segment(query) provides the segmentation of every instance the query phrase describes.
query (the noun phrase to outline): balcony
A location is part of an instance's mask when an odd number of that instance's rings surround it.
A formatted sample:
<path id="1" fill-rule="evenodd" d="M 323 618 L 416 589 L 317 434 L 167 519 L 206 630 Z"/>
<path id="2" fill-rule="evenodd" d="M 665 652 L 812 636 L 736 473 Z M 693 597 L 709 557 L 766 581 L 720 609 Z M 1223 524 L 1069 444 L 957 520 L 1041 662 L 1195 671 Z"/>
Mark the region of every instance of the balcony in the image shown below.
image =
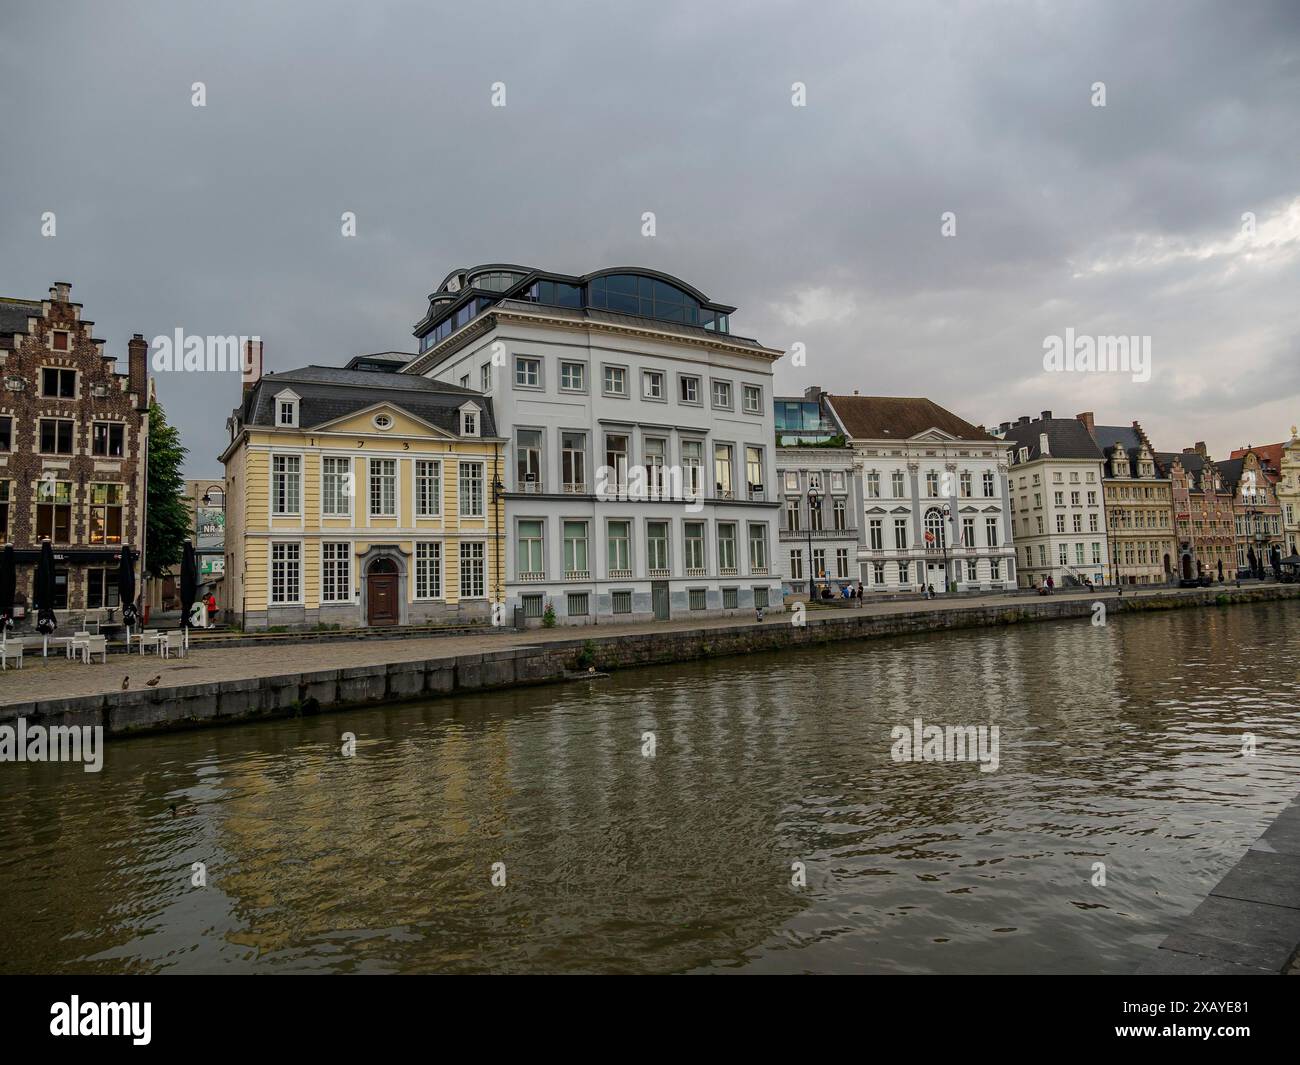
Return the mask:
<path id="1" fill-rule="evenodd" d="M 704 568 L 687 568 L 685 572 L 685 576 L 690 577 L 703 577 L 707 576 L 707 570 Z"/>
<path id="2" fill-rule="evenodd" d="M 652 579 L 665 579 L 671 577 L 671 569 L 659 569 L 651 568 L 648 572 L 648 576 Z"/>
<path id="3" fill-rule="evenodd" d="M 584 482 L 564 482 L 563 489 L 564 494 L 569 494 L 582 495 L 589 494 L 588 485 Z"/>
<path id="4" fill-rule="evenodd" d="M 751 576 L 768 576 L 768 567 L 764 565 L 765 566 L 751 566 Z"/>
<path id="5" fill-rule="evenodd" d="M 724 566 L 720 568 L 720 575 L 726 577 L 733 577 L 738 575 L 738 570 L 735 566 L 729 567 Z"/>
<path id="6" fill-rule="evenodd" d="M 576 571 L 578 570 L 565 570 L 565 581 L 585 581 L 590 580 L 590 571 L 586 570 Z"/>
<path id="7" fill-rule="evenodd" d="M 518 492 L 525 494 L 543 494 L 544 489 L 541 481 L 529 478 L 518 485 Z"/>
<path id="8" fill-rule="evenodd" d="M 520 572 L 517 579 L 521 582 L 541 582 L 545 581 L 545 572 Z"/>
<path id="9" fill-rule="evenodd" d="M 608 571 L 608 579 L 615 580 L 628 580 L 633 578 L 633 571 L 630 569 L 612 569 Z"/>

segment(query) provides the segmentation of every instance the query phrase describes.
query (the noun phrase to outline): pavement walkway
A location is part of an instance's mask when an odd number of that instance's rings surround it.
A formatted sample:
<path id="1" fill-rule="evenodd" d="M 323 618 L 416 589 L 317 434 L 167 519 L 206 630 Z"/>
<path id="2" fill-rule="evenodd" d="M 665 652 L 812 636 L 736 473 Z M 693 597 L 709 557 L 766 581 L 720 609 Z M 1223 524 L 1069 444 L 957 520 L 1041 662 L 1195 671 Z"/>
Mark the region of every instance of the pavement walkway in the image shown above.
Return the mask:
<path id="1" fill-rule="evenodd" d="M 489 631 L 468 635 L 355 640 L 308 641 L 290 644 L 279 641 L 264 646 L 194 647 L 186 658 L 112 654 L 106 664 L 69 661 L 60 653 L 43 660 L 38 654 L 27 654 L 23 670 L 11 668 L 0 674 L 0 705 L 110 693 L 123 689 L 124 678 L 131 689 L 143 688 L 155 676 L 161 688 L 396 662 L 435 659 L 577 639 L 671 631 L 719 629 L 755 624 L 751 614 L 740 616 L 592 626 Z M 1009 594 L 965 598 L 868 602 L 861 608 L 816 606 L 807 612 L 809 624 L 836 617 L 879 616 L 940 610 L 968 610 L 1042 602 L 1038 596 Z M 1055 600 L 1104 600 L 1116 598 L 1113 589 L 1100 592 L 1056 592 Z M 1126 590 L 1125 599 L 1179 592 L 1164 587 L 1144 591 Z M 767 624 L 788 624 L 788 614 L 768 614 Z"/>

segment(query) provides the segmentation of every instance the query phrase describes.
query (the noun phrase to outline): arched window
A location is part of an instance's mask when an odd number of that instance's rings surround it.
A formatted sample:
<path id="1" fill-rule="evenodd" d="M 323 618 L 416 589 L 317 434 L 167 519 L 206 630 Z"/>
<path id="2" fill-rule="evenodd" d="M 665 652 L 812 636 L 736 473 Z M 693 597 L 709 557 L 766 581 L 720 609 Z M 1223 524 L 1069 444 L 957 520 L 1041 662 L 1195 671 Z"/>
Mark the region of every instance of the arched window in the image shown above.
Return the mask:
<path id="1" fill-rule="evenodd" d="M 926 542 L 937 549 L 943 549 L 946 545 L 945 523 L 942 511 L 935 506 L 927 510 L 924 517 L 925 531 L 931 535 L 933 539 Z"/>

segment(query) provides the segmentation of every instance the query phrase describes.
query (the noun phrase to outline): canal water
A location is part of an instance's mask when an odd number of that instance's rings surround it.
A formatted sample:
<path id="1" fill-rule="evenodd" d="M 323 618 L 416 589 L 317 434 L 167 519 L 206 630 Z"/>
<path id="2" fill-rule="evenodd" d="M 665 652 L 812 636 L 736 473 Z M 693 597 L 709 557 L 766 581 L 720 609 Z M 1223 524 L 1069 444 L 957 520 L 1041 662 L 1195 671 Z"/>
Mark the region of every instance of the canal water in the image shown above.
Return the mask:
<path id="1" fill-rule="evenodd" d="M 1300 784 L 1300 604 L 1279 603 L 1062 622 L 883 640 L 624 672 L 609 679 L 114 742 L 98 775 L 67 765 L 0 764 L 0 970 L 8 972 L 1131 972 L 1244 852 Z M 999 726 L 999 768 L 983 773 L 976 762 L 898 762 L 891 758 L 891 728 L 924 724 Z M 206 866 L 206 887 L 193 886 L 194 862 Z M 343 756 L 344 732 L 356 734 L 355 755 Z"/>

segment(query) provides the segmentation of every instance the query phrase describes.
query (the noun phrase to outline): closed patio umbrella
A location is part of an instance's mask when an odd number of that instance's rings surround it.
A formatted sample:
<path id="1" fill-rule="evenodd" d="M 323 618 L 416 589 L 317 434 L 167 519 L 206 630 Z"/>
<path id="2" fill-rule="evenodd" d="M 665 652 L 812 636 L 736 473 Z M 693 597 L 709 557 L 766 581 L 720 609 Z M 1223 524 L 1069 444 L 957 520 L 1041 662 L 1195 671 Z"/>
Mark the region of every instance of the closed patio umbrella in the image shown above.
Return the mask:
<path id="1" fill-rule="evenodd" d="M 16 565 L 13 545 L 6 544 L 0 558 L 0 623 L 6 631 L 12 623 L 16 585 Z"/>
<path id="2" fill-rule="evenodd" d="M 42 542 L 41 551 L 36 570 L 34 586 L 34 597 L 37 602 L 37 629 L 44 638 L 43 645 L 43 654 L 48 656 L 48 639 L 58 626 L 54 606 L 56 593 L 55 580 L 55 561 L 51 543 L 47 537 Z"/>
<path id="3" fill-rule="evenodd" d="M 190 613 L 197 598 L 198 572 L 197 556 L 192 541 L 187 538 L 184 543 L 180 576 L 181 624 L 185 632 L 185 640 L 188 647 L 188 632 L 190 625 Z"/>
<path id="4" fill-rule="evenodd" d="M 135 599 L 134 553 L 128 545 L 123 545 L 119 561 L 118 584 L 119 600 L 122 610 L 122 617 L 127 629 L 127 643 L 128 653 L 130 646 L 131 630 L 137 618 Z"/>

